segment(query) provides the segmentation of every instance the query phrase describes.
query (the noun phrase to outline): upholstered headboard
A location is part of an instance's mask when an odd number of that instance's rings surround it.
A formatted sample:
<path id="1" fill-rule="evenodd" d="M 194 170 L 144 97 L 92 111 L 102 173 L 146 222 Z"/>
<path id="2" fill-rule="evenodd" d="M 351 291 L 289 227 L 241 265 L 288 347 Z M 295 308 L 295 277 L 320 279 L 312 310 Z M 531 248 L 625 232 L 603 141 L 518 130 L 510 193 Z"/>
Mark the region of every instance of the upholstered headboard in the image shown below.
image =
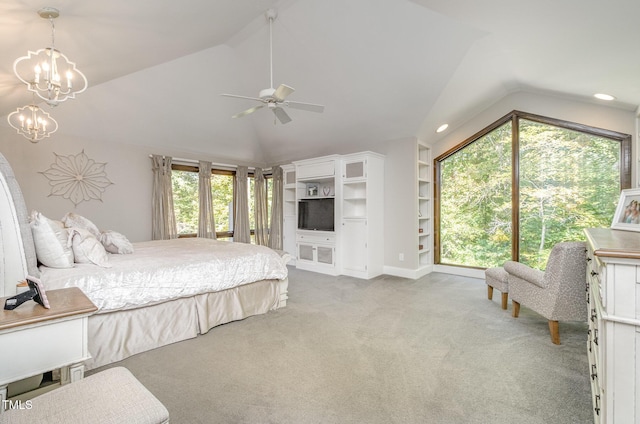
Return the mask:
<path id="1" fill-rule="evenodd" d="M 32 235 L 28 220 L 28 214 L 21 190 L 16 180 L 12 169 L 5 157 L 0 153 L 0 297 L 14 295 L 16 291 L 16 284 L 28 275 L 39 276 L 35 249 Z"/>

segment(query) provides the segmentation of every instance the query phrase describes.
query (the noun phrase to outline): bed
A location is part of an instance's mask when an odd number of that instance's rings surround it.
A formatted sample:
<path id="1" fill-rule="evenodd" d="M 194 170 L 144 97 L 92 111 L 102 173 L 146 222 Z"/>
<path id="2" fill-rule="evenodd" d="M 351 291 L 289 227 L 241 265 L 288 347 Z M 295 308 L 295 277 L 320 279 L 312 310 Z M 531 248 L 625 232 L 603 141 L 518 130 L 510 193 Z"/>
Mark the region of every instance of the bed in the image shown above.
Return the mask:
<path id="1" fill-rule="evenodd" d="M 20 188 L 6 159 L 0 154 L 0 280 L 0 296 L 13 296 L 16 292 L 16 282 L 23 280 L 27 274 L 39 277 L 47 290 L 73 286 L 80 287 L 98 308 L 98 312 L 88 318 L 89 350 L 93 357 L 85 363 L 86 369 L 92 369 L 118 361 L 135 354 L 204 334 L 215 326 L 273 310 L 286 306 L 288 284 L 286 266 L 287 256 L 262 246 L 197 238 L 134 243 L 134 253 L 125 255 L 109 255 L 109 267 L 81 263 L 67 269 L 39 268 L 27 210 Z M 159 252 L 166 254 L 162 258 L 157 256 Z"/>

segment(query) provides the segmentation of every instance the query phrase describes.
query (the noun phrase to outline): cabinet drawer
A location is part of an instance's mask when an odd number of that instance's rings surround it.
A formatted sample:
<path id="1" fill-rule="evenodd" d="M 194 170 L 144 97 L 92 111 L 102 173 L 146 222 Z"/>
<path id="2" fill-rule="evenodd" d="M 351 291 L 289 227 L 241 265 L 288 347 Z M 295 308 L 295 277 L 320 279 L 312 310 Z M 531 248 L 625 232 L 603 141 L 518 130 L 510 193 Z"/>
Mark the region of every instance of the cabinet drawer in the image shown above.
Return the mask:
<path id="1" fill-rule="evenodd" d="M 86 328 L 87 318 L 56 321 L 43 325 L 29 326 L 13 331 L 2 333 L 1 338 L 3 349 L 0 349 L 0 364 L 11 364 L 0 368 L 0 384 L 9 382 L 83 361 L 90 357 L 87 348 Z M 46 355 L 43 351 L 46 346 Z"/>
<path id="2" fill-rule="evenodd" d="M 335 244 L 335 234 L 318 234 L 298 233 L 295 239 L 299 242 L 312 243 L 316 243 Z"/>
<path id="3" fill-rule="evenodd" d="M 296 170 L 298 180 L 323 177 L 330 177 L 335 175 L 335 161 L 331 160 L 332 161 L 327 161 L 310 164 L 299 165 Z"/>

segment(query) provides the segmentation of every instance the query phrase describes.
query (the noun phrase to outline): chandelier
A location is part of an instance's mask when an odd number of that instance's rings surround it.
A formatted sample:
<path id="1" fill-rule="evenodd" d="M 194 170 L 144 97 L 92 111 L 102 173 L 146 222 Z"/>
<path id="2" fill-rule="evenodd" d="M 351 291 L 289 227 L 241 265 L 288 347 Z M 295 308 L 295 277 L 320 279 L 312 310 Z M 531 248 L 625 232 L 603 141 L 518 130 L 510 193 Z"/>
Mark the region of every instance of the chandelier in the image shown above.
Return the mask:
<path id="1" fill-rule="evenodd" d="M 18 79 L 27 85 L 29 91 L 31 91 L 51 106 L 55 106 L 86 90 L 88 84 L 85 75 L 76 68 L 76 64 L 55 48 L 55 26 L 53 20 L 59 16 L 59 11 L 51 7 L 45 7 L 38 11 L 39 16 L 50 21 L 52 30 L 51 41 L 51 46 L 35 51 L 28 51 L 27 56 L 23 56 L 15 60 L 13 68 Z"/>
<path id="2" fill-rule="evenodd" d="M 48 137 L 58 129 L 58 124 L 50 115 L 35 104 L 31 104 L 20 108 L 8 115 L 8 121 L 11 126 L 16 129 L 17 133 L 22 135 L 33 143 L 36 143 L 44 138 Z"/>

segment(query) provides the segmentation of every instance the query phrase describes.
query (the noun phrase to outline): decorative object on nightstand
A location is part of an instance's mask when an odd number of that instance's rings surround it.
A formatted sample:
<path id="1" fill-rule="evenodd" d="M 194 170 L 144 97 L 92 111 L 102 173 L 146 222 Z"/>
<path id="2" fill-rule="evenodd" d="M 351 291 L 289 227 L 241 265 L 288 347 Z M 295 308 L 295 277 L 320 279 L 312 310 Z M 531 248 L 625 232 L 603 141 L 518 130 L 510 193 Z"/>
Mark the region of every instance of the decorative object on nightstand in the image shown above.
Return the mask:
<path id="1" fill-rule="evenodd" d="M 5 310 L 12 310 L 16 308 L 29 300 L 33 300 L 48 310 L 50 306 L 44 287 L 38 278 L 27 276 L 26 282 L 28 285 L 29 289 L 14 296 L 6 299 L 4 307 Z"/>

